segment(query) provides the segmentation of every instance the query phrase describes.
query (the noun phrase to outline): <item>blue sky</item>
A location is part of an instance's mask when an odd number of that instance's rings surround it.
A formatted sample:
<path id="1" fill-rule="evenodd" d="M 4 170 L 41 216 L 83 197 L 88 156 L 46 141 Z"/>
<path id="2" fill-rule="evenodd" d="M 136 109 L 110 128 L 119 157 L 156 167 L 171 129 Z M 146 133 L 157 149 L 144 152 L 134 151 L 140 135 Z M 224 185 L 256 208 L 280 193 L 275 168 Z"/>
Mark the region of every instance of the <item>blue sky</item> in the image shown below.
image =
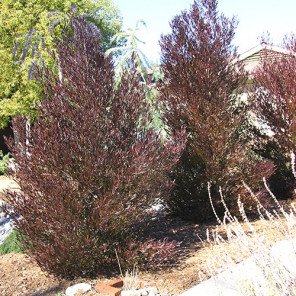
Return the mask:
<path id="1" fill-rule="evenodd" d="M 241 53 L 259 44 L 258 38 L 264 33 L 269 31 L 273 41 L 276 45 L 281 42 L 283 36 L 287 33 L 296 32 L 296 0 L 219 0 L 219 10 L 229 17 L 236 16 L 239 21 L 237 32 L 234 42 L 239 48 L 239 52 Z M 137 20 L 144 20 L 147 26 L 139 31 L 139 38 L 147 43 L 141 48 L 148 58 L 153 61 L 159 60 L 159 50 L 158 41 L 161 34 L 170 32 L 169 21 L 177 14 L 185 9 L 189 9 L 194 0 L 113 0 L 115 5 L 119 8 L 123 17 L 124 28 L 130 27 L 134 28 Z"/>

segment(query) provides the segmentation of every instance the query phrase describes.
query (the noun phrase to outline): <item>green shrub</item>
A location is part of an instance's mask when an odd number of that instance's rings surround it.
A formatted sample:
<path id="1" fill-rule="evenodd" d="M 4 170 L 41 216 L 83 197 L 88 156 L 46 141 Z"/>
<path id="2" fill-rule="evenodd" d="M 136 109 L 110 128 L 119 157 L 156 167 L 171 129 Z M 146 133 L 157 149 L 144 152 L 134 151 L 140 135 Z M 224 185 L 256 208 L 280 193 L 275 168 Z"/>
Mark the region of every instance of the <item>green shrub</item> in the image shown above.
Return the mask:
<path id="1" fill-rule="evenodd" d="M 0 175 L 3 175 L 7 173 L 8 168 L 8 164 L 10 160 L 10 155 L 9 153 L 4 155 L 2 151 L 0 149 Z"/>
<path id="2" fill-rule="evenodd" d="M 11 253 L 22 253 L 22 247 L 18 238 L 19 234 L 20 233 L 16 230 L 13 230 L 0 246 L 0 253 L 1 255 Z"/>

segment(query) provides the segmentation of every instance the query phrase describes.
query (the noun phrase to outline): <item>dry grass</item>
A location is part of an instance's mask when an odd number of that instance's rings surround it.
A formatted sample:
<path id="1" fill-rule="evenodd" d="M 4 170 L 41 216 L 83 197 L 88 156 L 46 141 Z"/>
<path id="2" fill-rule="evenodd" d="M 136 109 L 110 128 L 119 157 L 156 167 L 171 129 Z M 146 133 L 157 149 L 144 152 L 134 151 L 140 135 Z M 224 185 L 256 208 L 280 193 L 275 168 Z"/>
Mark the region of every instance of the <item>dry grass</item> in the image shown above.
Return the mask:
<path id="1" fill-rule="evenodd" d="M 269 189 L 264 179 L 264 184 L 274 203 L 275 207 L 271 209 L 266 209 L 246 184 L 245 186 L 249 193 L 257 202 L 259 220 L 255 222 L 251 222 L 245 212 L 243 204 L 238 200 L 239 207 L 241 216 L 239 221 L 235 216 L 231 215 L 225 203 L 225 215 L 223 221 L 216 216 L 219 225 L 215 228 L 207 231 L 207 240 L 203 242 L 204 248 L 208 254 L 207 267 L 208 275 L 213 276 L 222 271 L 231 267 L 247 258 L 251 257 L 259 271 L 260 280 L 256 283 L 248 273 L 247 269 L 245 274 L 241 279 L 241 283 L 237 283 L 238 290 L 244 295 L 257 296 L 261 295 L 276 296 L 295 296 L 295 286 L 296 274 L 283 265 L 282 261 L 273 254 L 271 248 L 275 243 L 282 240 L 286 240 L 290 242 L 293 250 L 292 256 L 296 255 L 296 248 L 294 248 L 293 241 L 296 237 L 296 209 L 292 203 L 289 208 L 284 208 Z M 222 191 L 220 192 L 222 202 L 224 202 Z"/>

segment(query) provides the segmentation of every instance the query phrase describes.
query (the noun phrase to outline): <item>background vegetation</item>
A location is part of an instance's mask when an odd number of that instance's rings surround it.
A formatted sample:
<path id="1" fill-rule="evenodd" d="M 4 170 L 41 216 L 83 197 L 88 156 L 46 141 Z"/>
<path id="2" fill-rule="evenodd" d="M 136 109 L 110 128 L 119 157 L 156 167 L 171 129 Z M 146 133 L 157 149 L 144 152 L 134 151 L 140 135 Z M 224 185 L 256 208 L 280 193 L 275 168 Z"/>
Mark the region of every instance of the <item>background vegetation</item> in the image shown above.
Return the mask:
<path id="1" fill-rule="evenodd" d="M 11 253 L 22 253 L 23 251 L 23 249 L 20 243 L 18 238 L 19 234 L 18 231 L 14 230 L 13 230 L 0 246 L 0 253 L 1 255 Z"/>
<path id="2" fill-rule="evenodd" d="M 70 14 L 87 14 L 88 20 L 92 22 L 95 26 L 99 28 L 102 35 L 102 46 L 108 48 L 111 44 L 111 39 L 113 35 L 121 29 L 121 19 L 117 10 L 114 6 L 111 0 L 104 0 L 94 1 L 90 0 L 78 1 L 62 1 L 58 0 L 52 1 L 19 1 L 3 0 L 0 4 L 0 62 L 1 66 L 0 73 L 0 127 L 6 126 L 11 118 L 17 114 L 21 114 L 31 118 L 35 118 L 42 91 L 42 83 L 34 78 L 31 74 L 34 67 L 38 65 L 51 68 L 55 65 L 51 55 L 55 48 L 56 39 L 60 39 L 63 28 L 67 25 Z"/>

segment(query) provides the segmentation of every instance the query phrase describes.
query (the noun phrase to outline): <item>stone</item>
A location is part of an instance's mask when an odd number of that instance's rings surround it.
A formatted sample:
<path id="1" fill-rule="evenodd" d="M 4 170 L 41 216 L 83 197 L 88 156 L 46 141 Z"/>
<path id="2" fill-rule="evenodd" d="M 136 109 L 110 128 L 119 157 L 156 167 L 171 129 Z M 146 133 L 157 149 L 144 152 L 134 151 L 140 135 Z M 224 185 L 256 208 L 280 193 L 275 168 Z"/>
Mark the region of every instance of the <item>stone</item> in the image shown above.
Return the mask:
<path id="1" fill-rule="evenodd" d="M 121 294 L 121 289 L 119 288 L 114 287 L 107 284 L 98 284 L 95 286 L 95 290 L 99 293 L 110 296 L 120 296 Z"/>
<path id="2" fill-rule="evenodd" d="M 117 296 L 121 295 L 120 293 L 123 286 L 123 280 L 119 279 L 114 279 L 106 282 L 100 283 L 95 286 L 95 290 L 99 293 L 112 296 Z"/>
<path id="3" fill-rule="evenodd" d="M 115 279 L 108 281 L 108 285 L 116 288 L 122 288 L 123 286 L 123 280 L 119 279 Z"/>
<path id="4" fill-rule="evenodd" d="M 13 224 L 10 218 L 9 217 L 5 217 L 0 219 L 0 244 L 2 244 L 6 238 L 7 237 L 8 237 L 11 232 L 13 228 Z"/>
<path id="5" fill-rule="evenodd" d="M 153 287 L 146 287 L 144 288 L 142 284 L 142 288 L 137 289 L 125 290 L 121 291 L 121 296 L 154 296 L 158 295 L 158 291 L 157 288 Z"/>
<path id="6" fill-rule="evenodd" d="M 245 295 L 243 287 L 247 288 L 249 286 L 256 291 L 260 290 L 261 295 L 268 295 L 270 288 L 269 279 L 266 274 L 273 279 L 273 275 L 272 272 L 276 272 L 280 277 L 286 281 L 286 284 L 290 285 L 294 283 L 296 279 L 296 251 L 295 253 L 296 239 L 292 240 L 285 240 L 277 242 L 270 248 L 264 249 L 260 252 L 214 276 L 207 280 L 202 282 L 179 295 L 181 296 L 211 295 L 213 296 L 241 296 Z M 268 270 L 271 264 L 272 270 Z"/>
<path id="7" fill-rule="evenodd" d="M 148 293 L 147 288 L 143 288 L 138 290 L 141 296 L 148 296 L 149 291 Z"/>
<path id="8" fill-rule="evenodd" d="M 150 287 L 146 288 L 146 289 L 148 293 L 148 296 L 154 296 L 158 294 L 158 289 L 155 287 Z"/>
<path id="9" fill-rule="evenodd" d="M 67 296 L 74 296 L 79 293 L 85 293 L 91 290 L 91 285 L 87 283 L 78 283 L 80 284 L 76 284 L 67 288 L 65 293 L 66 295 Z"/>
<path id="10" fill-rule="evenodd" d="M 140 295 L 137 290 L 125 290 L 121 291 L 121 296 L 138 296 Z"/>

